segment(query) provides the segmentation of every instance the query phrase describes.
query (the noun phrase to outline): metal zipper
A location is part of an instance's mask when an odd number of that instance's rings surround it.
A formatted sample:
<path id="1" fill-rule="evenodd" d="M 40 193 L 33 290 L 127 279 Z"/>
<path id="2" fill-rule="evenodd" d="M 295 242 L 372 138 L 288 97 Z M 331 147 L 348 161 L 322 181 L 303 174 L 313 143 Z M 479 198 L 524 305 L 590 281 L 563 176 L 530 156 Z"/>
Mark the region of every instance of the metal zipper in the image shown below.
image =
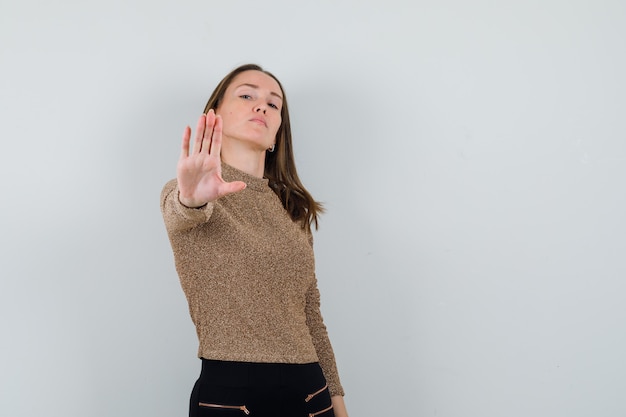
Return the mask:
<path id="1" fill-rule="evenodd" d="M 330 405 L 330 406 L 323 410 L 313 413 L 309 413 L 309 417 L 314 417 L 324 413 L 332 409 L 333 407 L 333 405 Z"/>
<path id="2" fill-rule="evenodd" d="M 228 409 L 239 410 L 243 412 L 248 416 L 251 412 L 247 409 L 245 405 L 237 406 L 228 405 L 212 404 L 207 403 L 199 402 L 199 406 L 202 407 L 213 408 Z"/>
<path id="3" fill-rule="evenodd" d="M 326 385 L 317 391 L 313 393 L 308 395 L 305 399 L 305 402 L 308 402 L 313 398 L 328 388 L 328 387 L 327 383 Z"/>

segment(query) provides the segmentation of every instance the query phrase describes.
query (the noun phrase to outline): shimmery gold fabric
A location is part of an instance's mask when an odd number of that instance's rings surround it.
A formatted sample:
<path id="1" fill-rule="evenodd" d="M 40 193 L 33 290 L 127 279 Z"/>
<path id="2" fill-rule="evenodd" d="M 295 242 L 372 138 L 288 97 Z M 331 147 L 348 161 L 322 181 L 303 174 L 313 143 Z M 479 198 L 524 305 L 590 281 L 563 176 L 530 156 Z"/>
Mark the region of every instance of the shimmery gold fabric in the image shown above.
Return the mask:
<path id="1" fill-rule="evenodd" d="M 297 224 L 292 221 L 276 194 L 269 187 L 268 180 L 252 176 L 222 163 L 222 176 L 226 181 L 241 180 L 248 185 L 243 191 L 222 198 L 199 209 L 187 208 L 179 202 L 177 180 L 171 180 L 164 186 L 161 197 L 161 207 L 182 288 L 187 298 L 191 317 L 195 325 L 199 341 L 199 356 L 208 359 L 253 362 L 288 363 L 309 363 L 319 361 L 329 385 L 331 395 L 343 395 L 332 349 L 319 308 L 319 294 L 314 269 L 314 259 L 310 236 Z"/>

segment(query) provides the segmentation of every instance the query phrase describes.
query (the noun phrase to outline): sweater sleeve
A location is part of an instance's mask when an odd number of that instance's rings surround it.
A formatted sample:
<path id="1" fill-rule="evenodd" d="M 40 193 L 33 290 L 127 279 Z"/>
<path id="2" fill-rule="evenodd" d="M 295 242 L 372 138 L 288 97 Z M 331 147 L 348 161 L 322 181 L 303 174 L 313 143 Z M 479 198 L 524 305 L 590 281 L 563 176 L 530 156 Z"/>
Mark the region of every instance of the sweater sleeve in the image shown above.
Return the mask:
<path id="1" fill-rule="evenodd" d="M 312 337 L 313 343 L 318 356 L 319 362 L 327 382 L 331 396 L 336 395 L 344 395 L 344 391 L 341 385 L 339 377 L 334 354 L 320 310 L 320 294 L 317 285 L 316 279 L 307 292 L 306 297 L 306 310 L 307 324 Z"/>
<path id="2" fill-rule="evenodd" d="M 172 179 L 164 185 L 161 195 L 161 209 L 165 224 L 168 233 L 179 232 L 191 229 L 197 225 L 208 221 L 213 211 L 214 204 L 210 203 L 200 208 L 190 208 L 183 205 L 178 198 L 179 194 L 179 190 L 176 179 Z"/>

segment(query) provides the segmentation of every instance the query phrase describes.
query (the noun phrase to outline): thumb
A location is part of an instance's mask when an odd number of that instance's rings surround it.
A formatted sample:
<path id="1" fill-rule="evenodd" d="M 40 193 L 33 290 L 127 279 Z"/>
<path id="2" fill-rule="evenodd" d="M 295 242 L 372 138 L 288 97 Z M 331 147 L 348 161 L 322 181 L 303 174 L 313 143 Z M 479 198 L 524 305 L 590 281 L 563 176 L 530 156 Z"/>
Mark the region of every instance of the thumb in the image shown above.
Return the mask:
<path id="1" fill-rule="evenodd" d="M 246 188 L 246 183 L 241 181 L 235 181 L 233 182 L 225 183 L 220 187 L 220 191 L 219 193 L 221 197 L 238 192 L 239 192 Z"/>

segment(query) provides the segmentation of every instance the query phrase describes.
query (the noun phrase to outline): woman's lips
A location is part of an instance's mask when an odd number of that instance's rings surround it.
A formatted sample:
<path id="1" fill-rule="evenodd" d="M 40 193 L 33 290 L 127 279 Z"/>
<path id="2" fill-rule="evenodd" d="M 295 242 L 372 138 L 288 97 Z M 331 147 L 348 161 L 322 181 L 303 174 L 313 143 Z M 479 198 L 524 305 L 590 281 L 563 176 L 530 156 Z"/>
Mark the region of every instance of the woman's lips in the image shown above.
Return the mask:
<path id="1" fill-rule="evenodd" d="M 267 127 L 266 121 L 260 118 L 253 118 L 249 120 L 251 121 L 264 126 Z"/>

